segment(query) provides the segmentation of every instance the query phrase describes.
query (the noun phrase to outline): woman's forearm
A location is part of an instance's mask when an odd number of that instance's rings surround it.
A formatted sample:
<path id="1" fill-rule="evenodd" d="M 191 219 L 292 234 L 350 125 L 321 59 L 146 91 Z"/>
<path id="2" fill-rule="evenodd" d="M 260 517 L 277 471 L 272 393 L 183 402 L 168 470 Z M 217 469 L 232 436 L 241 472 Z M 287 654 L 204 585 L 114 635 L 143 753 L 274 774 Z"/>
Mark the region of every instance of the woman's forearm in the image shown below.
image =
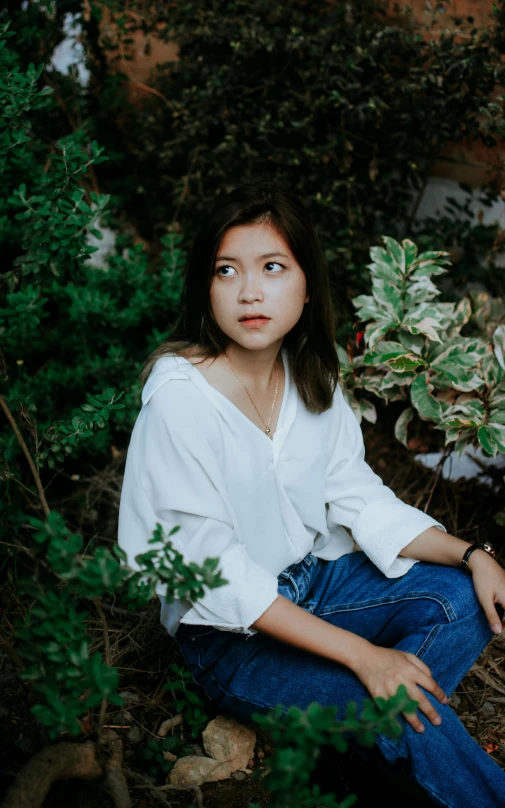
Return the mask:
<path id="1" fill-rule="evenodd" d="M 452 566 L 459 566 L 465 551 L 471 544 L 443 531 L 436 527 L 430 527 L 405 546 L 399 555 L 424 561 Z M 475 554 L 474 552 L 470 557 L 470 563 Z"/>
<path id="2" fill-rule="evenodd" d="M 320 656 L 330 659 L 354 670 L 363 656 L 369 653 L 372 646 L 367 640 L 347 630 L 334 626 L 299 606 L 282 595 L 278 595 L 277 599 L 270 606 L 250 627 L 256 630 L 263 632 L 284 642 Z"/>

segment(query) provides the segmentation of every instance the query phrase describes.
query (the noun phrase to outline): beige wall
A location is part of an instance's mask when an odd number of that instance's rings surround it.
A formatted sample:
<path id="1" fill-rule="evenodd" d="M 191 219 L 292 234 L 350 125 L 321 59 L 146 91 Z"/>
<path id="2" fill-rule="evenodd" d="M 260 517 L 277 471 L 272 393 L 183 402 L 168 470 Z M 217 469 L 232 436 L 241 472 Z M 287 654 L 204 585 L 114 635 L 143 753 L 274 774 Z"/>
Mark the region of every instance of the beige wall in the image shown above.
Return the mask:
<path id="1" fill-rule="evenodd" d="M 436 19 L 435 30 L 447 27 L 456 27 L 458 20 L 463 20 L 469 17 L 473 18 L 473 24 L 477 27 L 482 27 L 488 24 L 493 5 L 493 0 L 452 0 L 447 4 L 445 13 L 436 15 Z M 401 6 L 411 7 L 417 19 L 421 21 L 428 21 L 431 17 L 433 13 L 429 9 L 425 0 L 397 0 Z M 430 5 L 435 6 L 434 1 Z"/>

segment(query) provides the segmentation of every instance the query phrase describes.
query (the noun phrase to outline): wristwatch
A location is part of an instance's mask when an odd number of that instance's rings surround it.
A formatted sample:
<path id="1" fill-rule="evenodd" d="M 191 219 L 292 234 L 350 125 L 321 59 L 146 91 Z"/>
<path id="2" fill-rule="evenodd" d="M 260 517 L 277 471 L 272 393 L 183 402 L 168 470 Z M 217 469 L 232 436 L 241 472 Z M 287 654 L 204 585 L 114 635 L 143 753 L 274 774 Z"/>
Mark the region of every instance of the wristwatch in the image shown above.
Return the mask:
<path id="1" fill-rule="evenodd" d="M 496 557 L 496 552 L 493 546 L 490 542 L 480 543 L 482 542 L 476 542 L 469 547 L 465 552 L 461 561 L 461 565 L 467 573 L 472 574 L 468 564 L 468 561 L 473 551 L 477 549 L 482 549 L 493 557 Z"/>

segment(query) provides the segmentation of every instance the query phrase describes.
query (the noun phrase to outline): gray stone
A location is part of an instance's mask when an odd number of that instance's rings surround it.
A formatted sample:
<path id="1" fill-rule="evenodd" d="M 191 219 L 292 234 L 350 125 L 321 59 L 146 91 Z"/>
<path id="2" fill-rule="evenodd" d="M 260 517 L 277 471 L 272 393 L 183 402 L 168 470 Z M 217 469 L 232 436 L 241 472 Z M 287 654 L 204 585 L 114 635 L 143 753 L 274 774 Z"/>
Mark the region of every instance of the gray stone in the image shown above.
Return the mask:
<path id="1" fill-rule="evenodd" d="M 226 762 L 218 762 L 212 758 L 194 755 L 179 758 L 175 763 L 168 777 L 168 781 L 173 785 L 200 785 L 206 782 L 211 782 L 229 778 L 232 770 L 230 764 Z"/>
<path id="2" fill-rule="evenodd" d="M 234 770 L 247 768 L 249 761 L 253 756 L 256 739 L 256 733 L 251 729 L 240 724 L 237 720 L 219 715 L 209 723 L 202 734 L 205 752 L 216 760 L 223 761 L 235 761 Z"/>
<path id="3" fill-rule="evenodd" d="M 142 742 L 142 732 L 138 725 L 130 728 L 126 734 L 126 739 L 128 743 L 132 744 L 136 744 Z"/>
<path id="4" fill-rule="evenodd" d="M 118 696 L 122 697 L 126 702 L 135 703 L 140 703 L 142 700 L 139 694 L 133 692 L 127 691 L 121 691 Z"/>
<path id="5" fill-rule="evenodd" d="M 492 715 L 496 714 L 496 710 L 493 704 L 487 701 L 486 701 L 482 704 L 481 711 L 484 715 Z"/>

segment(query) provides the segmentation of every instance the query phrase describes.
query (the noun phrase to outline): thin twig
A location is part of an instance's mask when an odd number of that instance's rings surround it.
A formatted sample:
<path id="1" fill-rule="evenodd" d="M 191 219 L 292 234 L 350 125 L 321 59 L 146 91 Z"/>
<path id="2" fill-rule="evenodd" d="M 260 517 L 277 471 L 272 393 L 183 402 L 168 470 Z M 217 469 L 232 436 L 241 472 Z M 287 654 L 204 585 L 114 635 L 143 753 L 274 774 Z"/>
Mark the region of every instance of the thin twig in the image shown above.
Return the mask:
<path id="1" fill-rule="evenodd" d="M 0 394 L 0 404 L 11 426 L 24 453 L 28 463 L 36 484 L 37 490 L 46 518 L 48 517 L 50 510 L 47 502 L 42 484 L 36 467 L 27 446 L 19 429 L 3 395 Z"/>
<path id="2" fill-rule="evenodd" d="M 0 649 L 3 649 L 8 657 L 13 666 L 19 671 L 24 671 L 24 666 L 21 659 L 14 648 L 6 638 L 0 636 Z"/>
<path id="3" fill-rule="evenodd" d="M 173 790 L 178 791 L 183 791 L 194 790 L 197 806 L 197 808 L 203 808 L 203 796 L 200 787 L 196 785 L 178 786 L 170 784 L 165 784 L 164 786 L 144 785 L 137 785 L 132 788 L 147 788 L 152 792 L 161 793 Z"/>
<path id="4" fill-rule="evenodd" d="M 102 624 L 104 644 L 104 656 L 105 662 L 108 667 L 111 667 L 111 662 L 110 643 L 108 627 L 105 615 L 100 602 L 98 598 L 93 598 L 93 602 L 97 611 Z M 103 728 L 108 700 L 104 695 L 101 702 L 98 724 L 98 733 L 100 734 Z"/>
<path id="5" fill-rule="evenodd" d="M 439 462 L 436 467 L 435 476 L 427 501 L 424 507 L 424 512 L 426 513 L 429 507 L 433 494 L 438 483 L 444 467 L 445 461 L 452 450 L 452 447 L 446 446 L 443 451 Z"/>
<path id="6" fill-rule="evenodd" d="M 147 777 L 127 768 L 122 767 L 126 776 L 143 787 L 151 788 L 155 788 L 152 783 Z M 163 794 L 155 790 L 150 795 L 154 801 L 163 806 L 169 806 L 173 805 L 173 802 L 168 800 Z"/>

